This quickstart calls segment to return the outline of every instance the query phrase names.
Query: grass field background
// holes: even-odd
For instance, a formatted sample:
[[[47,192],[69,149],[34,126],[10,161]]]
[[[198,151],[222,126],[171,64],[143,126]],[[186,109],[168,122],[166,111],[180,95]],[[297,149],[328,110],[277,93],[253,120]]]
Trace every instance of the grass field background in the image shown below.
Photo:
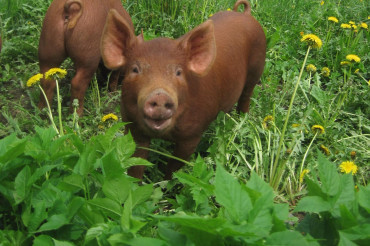
[[[58,116],[56,97],[52,106],[55,123],[61,121],[65,130],[63,136],[58,136],[51,126],[45,112],[36,107],[40,91],[38,87],[26,87],[27,80],[38,72],[37,52],[43,17],[51,1],[0,0],[0,32],[3,42],[0,59],[0,241],[7,245],[164,245],[295,245],[299,243],[319,245],[369,245],[369,178],[370,148],[369,43],[370,5],[366,0],[334,1],[294,1],[290,0],[250,1],[253,15],[263,26],[267,39],[266,67],[260,83],[255,89],[249,114],[239,116],[235,111],[220,114],[207,131],[187,166],[171,182],[163,181],[163,175],[157,166],[163,166],[171,152],[171,143],[158,140],[153,141],[151,155],[148,162],[132,157],[136,145],[130,135],[123,135],[124,124],[114,120],[101,121],[105,115],[112,113],[120,117],[119,107],[120,91],[108,92],[106,84],[100,84],[94,78],[86,95],[84,117],[78,118],[69,113],[69,82],[74,73],[72,62],[67,59],[62,66],[69,74],[61,80],[62,114]],[[177,38],[209,18],[212,14],[234,8],[234,0],[198,0],[121,1],[132,18],[137,35],[142,29],[147,40],[162,36]],[[149,165],[142,186],[125,174],[126,168],[136,164]],[[319,37],[324,45],[319,49],[311,49],[306,57],[308,46],[301,38],[308,33]]]

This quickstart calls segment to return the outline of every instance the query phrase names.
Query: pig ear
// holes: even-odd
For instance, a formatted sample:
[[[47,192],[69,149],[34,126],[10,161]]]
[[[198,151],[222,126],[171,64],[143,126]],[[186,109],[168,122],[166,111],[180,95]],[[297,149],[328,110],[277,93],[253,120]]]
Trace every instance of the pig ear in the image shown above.
[[[127,59],[125,56],[125,52],[127,48],[131,47],[136,40],[135,35],[130,25],[126,21],[116,10],[112,9],[108,14],[105,26],[102,34],[101,43],[101,52],[102,58],[106,67],[113,70],[123,66],[127,63]]]
[[[212,21],[209,20],[195,28],[187,34],[180,38],[180,44],[181,48],[185,51],[187,58],[187,66],[189,70],[200,76],[206,75],[212,66],[216,56],[216,46],[214,34],[214,26]]]

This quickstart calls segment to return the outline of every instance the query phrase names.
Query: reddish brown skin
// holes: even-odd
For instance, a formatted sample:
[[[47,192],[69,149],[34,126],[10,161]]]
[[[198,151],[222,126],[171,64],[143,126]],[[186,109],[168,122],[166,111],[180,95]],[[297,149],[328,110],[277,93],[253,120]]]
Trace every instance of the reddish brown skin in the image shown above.
[[[175,142],[174,156],[187,160],[194,151],[200,140],[203,133],[220,111],[230,111],[237,102],[237,111],[248,112],[251,95],[262,74],[265,62],[266,44],[264,31],[258,22],[251,16],[248,1],[238,1],[235,5],[235,10],[241,3],[246,6],[244,13],[229,11],[216,13],[212,18],[178,39],[159,38],[149,41],[143,41],[135,37],[129,30],[127,23],[112,10],[108,16],[102,39],[101,49],[103,59],[107,67],[114,69],[126,65],[125,76],[122,88],[121,112],[124,121],[132,122],[128,127],[139,147],[149,147],[151,138],[160,138]],[[182,162],[171,159],[166,168],[165,179],[170,179],[173,172],[184,166]],[[127,171],[132,177],[143,178],[144,166],[134,166]],[[147,159],[148,151],[138,148],[135,155]]]
[[[134,28],[129,15],[123,7],[120,0],[54,0],[51,4],[45,16],[42,28],[39,45],[39,58],[40,72],[43,73],[54,67],[59,67],[66,58],[70,57],[74,64],[76,73],[71,82],[71,103],[76,97],[79,101],[79,106],[77,113],[82,116],[83,111],[84,95],[93,76],[96,71],[101,60],[100,47],[100,41],[107,15],[110,9],[115,9],[126,21],[133,32]],[[51,104],[55,87],[54,81],[41,80],[41,84]],[[110,82],[110,89],[114,90],[117,85],[119,72],[117,71],[111,75]],[[39,109],[45,107],[46,105],[43,95],[40,95]]]

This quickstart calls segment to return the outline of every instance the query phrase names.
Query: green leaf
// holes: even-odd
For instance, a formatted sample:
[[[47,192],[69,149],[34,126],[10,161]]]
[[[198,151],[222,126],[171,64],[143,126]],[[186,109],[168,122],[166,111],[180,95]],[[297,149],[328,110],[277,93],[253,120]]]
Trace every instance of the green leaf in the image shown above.
[[[195,187],[199,189],[203,189],[206,193],[210,195],[213,194],[214,188],[215,187],[198,178],[186,173],[179,171],[181,172],[178,172],[174,173],[174,175],[181,183],[186,184],[192,187]]]
[[[34,208],[34,210],[32,214],[30,211],[30,215],[21,218],[24,219],[25,224],[28,228],[28,231],[31,232],[35,232],[39,227],[44,220],[47,219],[48,215],[46,210],[46,206],[44,202],[40,202],[36,203],[32,203],[32,205]],[[30,218],[25,218],[28,217]],[[27,223],[26,221],[27,219]]]
[[[132,192],[132,206],[134,207],[137,205],[149,200],[151,197],[153,193],[153,184],[150,184],[146,185],[140,186]]]
[[[97,160],[101,157],[95,144],[93,138],[86,145],[84,150],[81,154],[79,159],[76,164],[74,168],[74,173],[80,174],[84,177],[86,176],[92,171]]]
[[[154,238],[142,237],[137,237],[133,239],[128,241],[125,241],[126,244],[134,246],[149,246],[147,245],[154,246],[166,246],[168,245],[166,242],[159,239]]]
[[[167,221],[172,222],[179,225],[193,228],[202,231],[214,234],[218,233],[217,229],[219,229],[226,222],[224,219],[220,218],[200,217],[195,215],[191,215],[181,214],[179,213],[171,216],[155,215],[151,215],[155,218],[163,221]]]
[[[223,205],[233,221],[237,222],[241,222],[247,219],[247,217],[252,208],[252,203],[248,193],[234,177],[230,174],[220,165],[218,165],[216,170],[215,185],[215,189],[216,201]]]
[[[121,226],[123,230],[123,231],[132,229],[131,228],[131,224],[130,222],[132,214],[132,207],[133,209],[132,203],[132,199],[131,192],[129,192],[128,197],[124,205],[123,212],[121,218]]]
[[[143,166],[153,166],[153,164],[146,160],[141,158],[136,157],[132,157],[125,160],[125,161],[121,163],[122,167],[127,169],[128,168],[132,166],[142,165]]]
[[[2,163],[5,163],[13,160],[23,153],[28,140],[28,138],[20,139],[17,138],[15,133],[14,133],[0,140],[0,171],[2,167]]]
[[[106,179],[104,182],[102,189],[104,194],[109,198],[113,200],[114,200],[120,204],[123,204],[127,198],[131,189],[132,182],[131,184],[131,182],[122,172],[121,175],[115,177],[111,179]]]
[[[266,240],[266,245],[277,245],[292,246],[301,245],[299,246],[311,245],[320,246],[318,245],[320,244],[315,241],[307,241],[299,232],[295,231],[291,231],[287,230],[288,231],[278,232],[272,233]]]
[[[121,214],[121,208],[120,204],[113,200],[108,198],[95,198],[95,199],[88,201],[88,203],[103,211],[105,211],[111,213],[116,216],[120,216]]]
[[[322,198],[317,196],[306,196],[308,197],[303,197],[298,203],[295,209],[294,208],[294,212],[301,212],[299,211],[308,212],[313,212],[318,213],[322,212],[329,211],[331,210],[331,206],[330,203],[329,203]]]
[[[327,194],[331,196],[335,196],[339,192],[340,182],[339,175],[334,164],[327,160],[321,152],[318,152],[318,168],[320,180],[322,185],[321,186],[322,191]]]
[[[40,232],[54,230],[59,228],[69,223],[69,219],[67,218],[65,214],[55,214],[57,215],[53,215],[47,219],[47,222],[42,225],[37,232]]]
[[[189,241],[186,236],[177,231],[171,229],[166,226],[165,223],[159,223],[158,230],[158,235],[163,239],[170,245],[182,246],[186,246],[190,244]]]
[[[355,190],[353,178],[352,174],[345,174],[340,176],[340,193],[339,193],[335,202],[333,214],[336,218],[336,216],[340,216],[340,207],[342,206],[346,206],[346,208],[352,211],[352,209],[358,206],[357,203],[355,196]]]
[[[339,233],[340,237],[340,241],[346,242],[350,241],[353,242],[360,241],[361,239],[362,244],[360,245],[369,245],[370,243],[370,224],[368,221],[367,223],[363,223],[354,227],[344,230],[340,230]],[[344,245],[346,244],[341,244]],[[358,244],[353,244],[356,245]]]
[[[104,218],[103,216],[98,209],[93,210],[90,205],[89,206],[86,202],[78,211],[78,215],[84,222],[90,226],[102,223],[104,223]]]
[[[72,173],[71,175],[64,177],[62,181],[59,182],[58,187],[59,189],[70,192],[76,192],[84,189],[84,185],[82,176],[78,174],[74,174]]]
[[[57,246],[73,246],[75,245],[71,243],[66,241],[60,241],[53,238],[54,245]]]
[[[368,186],[359,186],[359,190],[358,195],[359,199],[359,203],[362,207],[366,209],[369,214],[370,212],[370,198],[369,200],[370,194],[370,185],[366,185]]]
[[[136,147],[136,145],[131,134],[129,133],[127,134],[119,137],[115,139],[112,146],[115,151],[117,152],[118,158],[121,161],[119,162],[123,162],[128,159],[134,154]]]
[[[27,184],[30,178],[31,174],[30,168],[29,166],[25,166],[18,174],[15,179],[14,186],[15,186],[15,190],[14,197],[16,204],[18,204],[22,202],[29,194],[29,187]]]
[[[34,239],[33,244],[35,246],[54,246],[53,240],[52,237],[51,237],[47,235],[42,235],[38,236]]]
[[[313,85],[311,91],[310,95],[311,95],[316,99],[320,106],[321,105],[327,105],[328,99],[328,94],[319,87],[317,85]]]
[[[121,163],[117,157],[116,151],[117,150],[113,149],[107,153],[101,158],[103,171],[104,176],[108,179],[111,179],[117,177],[121,177],[125,170],[122,168]]]

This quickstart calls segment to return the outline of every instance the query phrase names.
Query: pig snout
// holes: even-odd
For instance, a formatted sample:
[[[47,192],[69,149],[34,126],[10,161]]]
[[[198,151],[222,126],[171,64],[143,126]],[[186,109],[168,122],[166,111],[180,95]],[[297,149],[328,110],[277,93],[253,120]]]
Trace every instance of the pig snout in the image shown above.
[[[177,109],[177,105],[176,100],[171,97],[164,89],[157,89],[150,93],[147,97],[143,105],[144,121],[147,126],[151,129],[157,131],[163,131],[171,125],[173,115],[174,115]]]

